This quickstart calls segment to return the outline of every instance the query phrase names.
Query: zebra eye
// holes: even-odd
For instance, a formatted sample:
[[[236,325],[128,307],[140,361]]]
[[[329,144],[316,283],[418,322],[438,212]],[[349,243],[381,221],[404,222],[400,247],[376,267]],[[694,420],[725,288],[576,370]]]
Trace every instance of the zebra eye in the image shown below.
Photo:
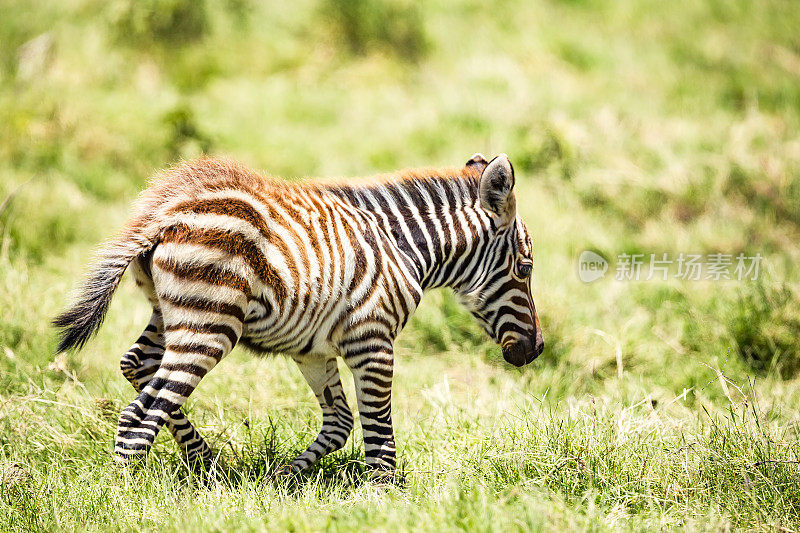
[[[532,263],[525,261],[527,262],[519,262],[517,267],[519,275],[523,278],[527,278],[531,274],[532,270]]]

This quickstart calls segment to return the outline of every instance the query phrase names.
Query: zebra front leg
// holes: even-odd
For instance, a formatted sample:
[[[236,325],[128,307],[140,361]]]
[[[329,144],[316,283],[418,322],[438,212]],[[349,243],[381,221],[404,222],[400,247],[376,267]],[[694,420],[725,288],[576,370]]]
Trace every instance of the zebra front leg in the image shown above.
[[[322,457],[339,449],[346,443],[353,426],[353,416],[342,387],[336,356],[307,355],[294,358],[307,382],[314,393],[322,409],[322,427],[318,435],[312,444],[288,466],[284,469],[283,473],[297,473],[309,467]]]
[[[122,357],[120,365],[123,374],[139,394],[157,371],[162,359],[164,351],[164,342],[162,330],[160,313],[154,312],[148,325],[140,337]],[[213,457],[213,452],[197,430],[193,426],[180,409],[171,414],[170,419],[166,422],[166,426],[180,447],[185,461],[191,466],[199,464],[206,466],[211,464]]]
[[[396,451],[391,414],[391,391],[393,372],[393,352],[384,348],[378,351],[345,356],[345,360],[353,374],[364,440],[366,465],[372,477],[381,480],[393,477],[396,464]],[[376,345],[386,344],[382,341]]]

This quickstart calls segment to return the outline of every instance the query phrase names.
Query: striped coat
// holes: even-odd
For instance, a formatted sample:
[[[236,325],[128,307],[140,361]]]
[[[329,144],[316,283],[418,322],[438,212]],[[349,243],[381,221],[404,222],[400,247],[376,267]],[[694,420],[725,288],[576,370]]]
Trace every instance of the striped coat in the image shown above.
[[[395,448],[391,416],[393,342],[429,288],[451,287],[489,335],[502,346],[504,359],[519,367],[542,353],[543,341],[530,290],[531,238],[516,211],[513,168],[504,154],[488,162],[478,153],[461,169],[417,170],[357,182],[312,181],[296,184],[265,178],[233,162],[207,158],[183,164],[160,175],[136,202],[133,214],[119,235],[103,248],[74,304],[53,321],[61,330],[60,351],[82,346],[100,325],[122,274],[128,267],[154,309],[144,333],[121,358],[122,372],[139,394],[121,413],[115,444],[116,458],[123,463],[147,453],[162,425],[166,425],[190,461],[211,461],[211,450],[180,409],[202,378],[239,343],[257,353],[285,353],[295,360],[322,407],[322,429],[310,447],[285,469],[297,473],[346,443],[354,421],[340,382],[337,357],[341,357],[353,374],[369,469],[386,474],[395,468]]]

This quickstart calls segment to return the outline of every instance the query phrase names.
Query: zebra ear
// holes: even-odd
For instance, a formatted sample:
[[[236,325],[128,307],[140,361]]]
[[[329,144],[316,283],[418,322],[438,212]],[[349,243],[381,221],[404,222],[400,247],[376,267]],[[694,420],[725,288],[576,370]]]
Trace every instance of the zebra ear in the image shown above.
[[[500,154],[491,161],[484,169],[479,182],[479,192],[481,205],[484,209],[497,215],[501,220],[501,224],[511,223],[516,215],[516,203],[513,191],[515,180],[513,168],[507,154]]]
[[[465,166],[475,168],[482,171],[488,164],[488,162],[483,154],[479,153],[475,153],[466,163]]]

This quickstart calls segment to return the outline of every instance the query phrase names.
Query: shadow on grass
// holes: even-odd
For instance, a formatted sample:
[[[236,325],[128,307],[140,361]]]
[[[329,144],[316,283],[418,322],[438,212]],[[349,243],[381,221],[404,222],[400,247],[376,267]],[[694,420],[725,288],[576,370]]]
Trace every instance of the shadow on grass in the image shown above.
[[[176,473],[176,481],[192,486],[210,488],[221,484],[233,488],[248,484],[270,484],[290,495],[300,494],[307,486],[315,486],[317,491],[325,492],[333,490],[352,490],[367,483],[374,483],[401,487],[405,485],[405,472],[400,464],[393,478],[374,478],[366,468],[363,450],[351,442],[342,449],[323,458],[303,472],[292,474],[282,474],[282,469],[302,453],[305,448],[295,448],[285,444],[288,440],[283,433],[279,434],[275,426],[269,425],[263,433],[250,433],[251,439],[238,446],[234,446],[229,442],[214,447],[215,459],[212,464],[189,464],[177,454],[169,458],[163,457],[166,468]],[[304,445],[310,444],[314,437],[309,436]]]

